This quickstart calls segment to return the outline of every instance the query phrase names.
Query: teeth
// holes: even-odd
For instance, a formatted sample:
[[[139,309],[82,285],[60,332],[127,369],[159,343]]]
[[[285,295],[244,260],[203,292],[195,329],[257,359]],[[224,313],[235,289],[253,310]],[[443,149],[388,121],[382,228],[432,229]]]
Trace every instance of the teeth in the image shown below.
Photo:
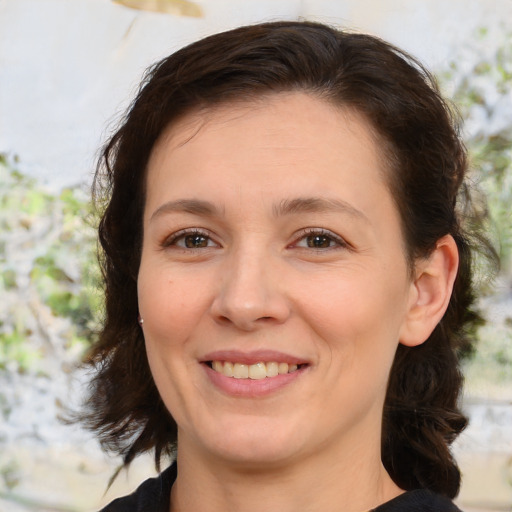
[[[239,379],[247,379],[249,376],[249,368],[246,364],[235,363],[233,368],[233,374],[234,378]]]
[[[280,374],[292,373],[298,369],[298,365],[294,364],[271,362],[260,362],[250,365],[239,363],[216,361],[212,361],[212,369],[219,373],[221,373],[227,377],[233,377],[237,379],[249,379],[258,380],[270,377],[274,377]]]
[[[234,375],[234,367],[233,363],[229,362],[225,362],[223,366],[222,367],[222,362],[218,362],[220,363],[221,370],[215,370],[218,371],[228,377],[233,377]]]
[[[266,363],[266,373],[267,377],[273,377],[278,375],[278,367],[279,367],[278,363],[274,362],[270,362]]]
[[[266,378],[267,375],[266,366],[265,364],[261,362],[262,363],[257,363],[249,366],[249,378],[254,380],[258,380]]]

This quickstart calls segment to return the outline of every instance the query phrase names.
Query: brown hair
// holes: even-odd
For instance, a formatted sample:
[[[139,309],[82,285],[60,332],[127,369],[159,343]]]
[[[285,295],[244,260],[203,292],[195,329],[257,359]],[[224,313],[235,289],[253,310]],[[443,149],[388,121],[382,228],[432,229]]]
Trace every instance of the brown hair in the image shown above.
[[[172,454],[176,441],[176,424],[165,407],[154,384],[146,356],[143,335],[137,323],[138,308],[136,283],[141,253],[145,170],[152,148],[165,127],[187,113],[231,101],[237,101],[285,91],[299,90],[314,94],[336,105],[353,108],[367,118],[382,141],[383,152],[391,168],[389,185],[400,213],[409,261],[430,254],[439,239],[449,233],[455,238],[460,256],[460,268],[447,312],[426,343],[414,348],[399,346],[391,372],[384,412],[382,439],[382,461],[396,484],[405,489],[426,488],[454,498],[461,484],[459,471],[448,447],[467,423],[457,406],[462,383],[458,360],[461,352],[470,350],[468,334],[480,318],[470,307],[473,301],[470,243],[457,213],[466,167],[466,154],[450,109],[440,96],[434,79],[416,60],[382,40],[366,35],[339,31],[320,24],[305,22],[277,22],[239,28],[203,39],[172,54],[148,70],[138,94],[121,125],[104,148],[95,181],[96,197],[107,200],[99,229],[106,296],[105,322],[97,343],[93,346],[88,362],[97,369],[82,419],[98,435],[104,448],[122,455],[126,465],[142,452],[154,449],[157,465],[162,454]]]

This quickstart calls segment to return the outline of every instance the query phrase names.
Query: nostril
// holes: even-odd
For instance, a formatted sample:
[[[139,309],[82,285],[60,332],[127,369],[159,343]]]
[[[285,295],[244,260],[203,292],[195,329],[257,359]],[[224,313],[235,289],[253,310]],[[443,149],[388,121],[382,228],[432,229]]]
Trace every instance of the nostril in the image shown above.
[[[221,316],[218,317],[218,321],[225,324],[229,324],[232,323],[229,317],[221,315]]]

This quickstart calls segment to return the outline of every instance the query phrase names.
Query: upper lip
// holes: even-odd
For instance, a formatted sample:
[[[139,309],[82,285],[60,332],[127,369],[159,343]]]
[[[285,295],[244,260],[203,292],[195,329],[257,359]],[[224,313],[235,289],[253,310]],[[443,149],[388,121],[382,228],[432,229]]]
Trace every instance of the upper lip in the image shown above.
[[[221,350],[211,352],[202,357],[202,362],[213,361],[226,361],[250,365],[262,362],[272,362],[294,364],[308,364],[308,360],[293,355],[273,350],[258,350],[245,352],[238,350]]]

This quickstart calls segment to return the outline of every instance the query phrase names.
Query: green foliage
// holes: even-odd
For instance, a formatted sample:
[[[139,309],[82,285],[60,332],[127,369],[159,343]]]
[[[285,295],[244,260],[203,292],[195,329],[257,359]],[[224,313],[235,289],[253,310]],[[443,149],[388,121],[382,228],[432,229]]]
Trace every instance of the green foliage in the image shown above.
[[[471,159],[472,179],[486,196],[486,204],[479,205],[486,210],[491,221],[491,232],[487,233],[496,241],[501,263],[501,275],[498,280],[502,283],[502,290],[506,291],[508,283],[512,283],[512,32],[506,27],[491,30],[483,28],[479,30],[472,41],[456,55],[448,71],[440,74],[442,88],[458,107],[465,122],[465,138]],[[494,289],[494,293],[482,303],[489,319],[477,332],[478,346],[474,356],[465,360],[465,373],[470,393],[477,394],[493,385],[505,389],[512,383],[512,316],[496,313],[508,307],[507,296]],[[477,261],[478,272],[485,275],[486,268],[481,261]]]
[[[488,29],[480,29],[471,45],[451,63],[449,71],[440,74],[444,87],[460,109],[467,126],[466,140],[470,155],[475,179],[487,196],[489,213],[495,232],[498,244],[503,273],[511,277],[512,271],[512,83],[512,32],[505,30],[491,33]]]
[[[99,291],[99,272],[95,255],[95,233],[92,211],[88,197],[78,189],[66,189],[59,193],[51,193],[34,180],[23,175],[1,154],[0,159],[0,294],[2,298],[2,308],[0,312],[0,370],[28,371],[36,369],[39,360],[56,356],[63,359],[71,347],[82,351],[94,337],[101,305],[101,295]]]
[[[477,356],[465,362],[465,372],[466,380],[470,393],[476,395],[492,386],[502,387],[504,390],[510,387],[512,380],[512,329],[510,324],[511,318],[507,317],[504,321],[499,318],[494,318],[483,327],[479,334],[479,340]]]
[[[4,465],[0,466],[0,474],[1,480],[3,485],[2,486],[9,490],[15,488],[20,482],[20,469],[19,464],[12,460]]]

